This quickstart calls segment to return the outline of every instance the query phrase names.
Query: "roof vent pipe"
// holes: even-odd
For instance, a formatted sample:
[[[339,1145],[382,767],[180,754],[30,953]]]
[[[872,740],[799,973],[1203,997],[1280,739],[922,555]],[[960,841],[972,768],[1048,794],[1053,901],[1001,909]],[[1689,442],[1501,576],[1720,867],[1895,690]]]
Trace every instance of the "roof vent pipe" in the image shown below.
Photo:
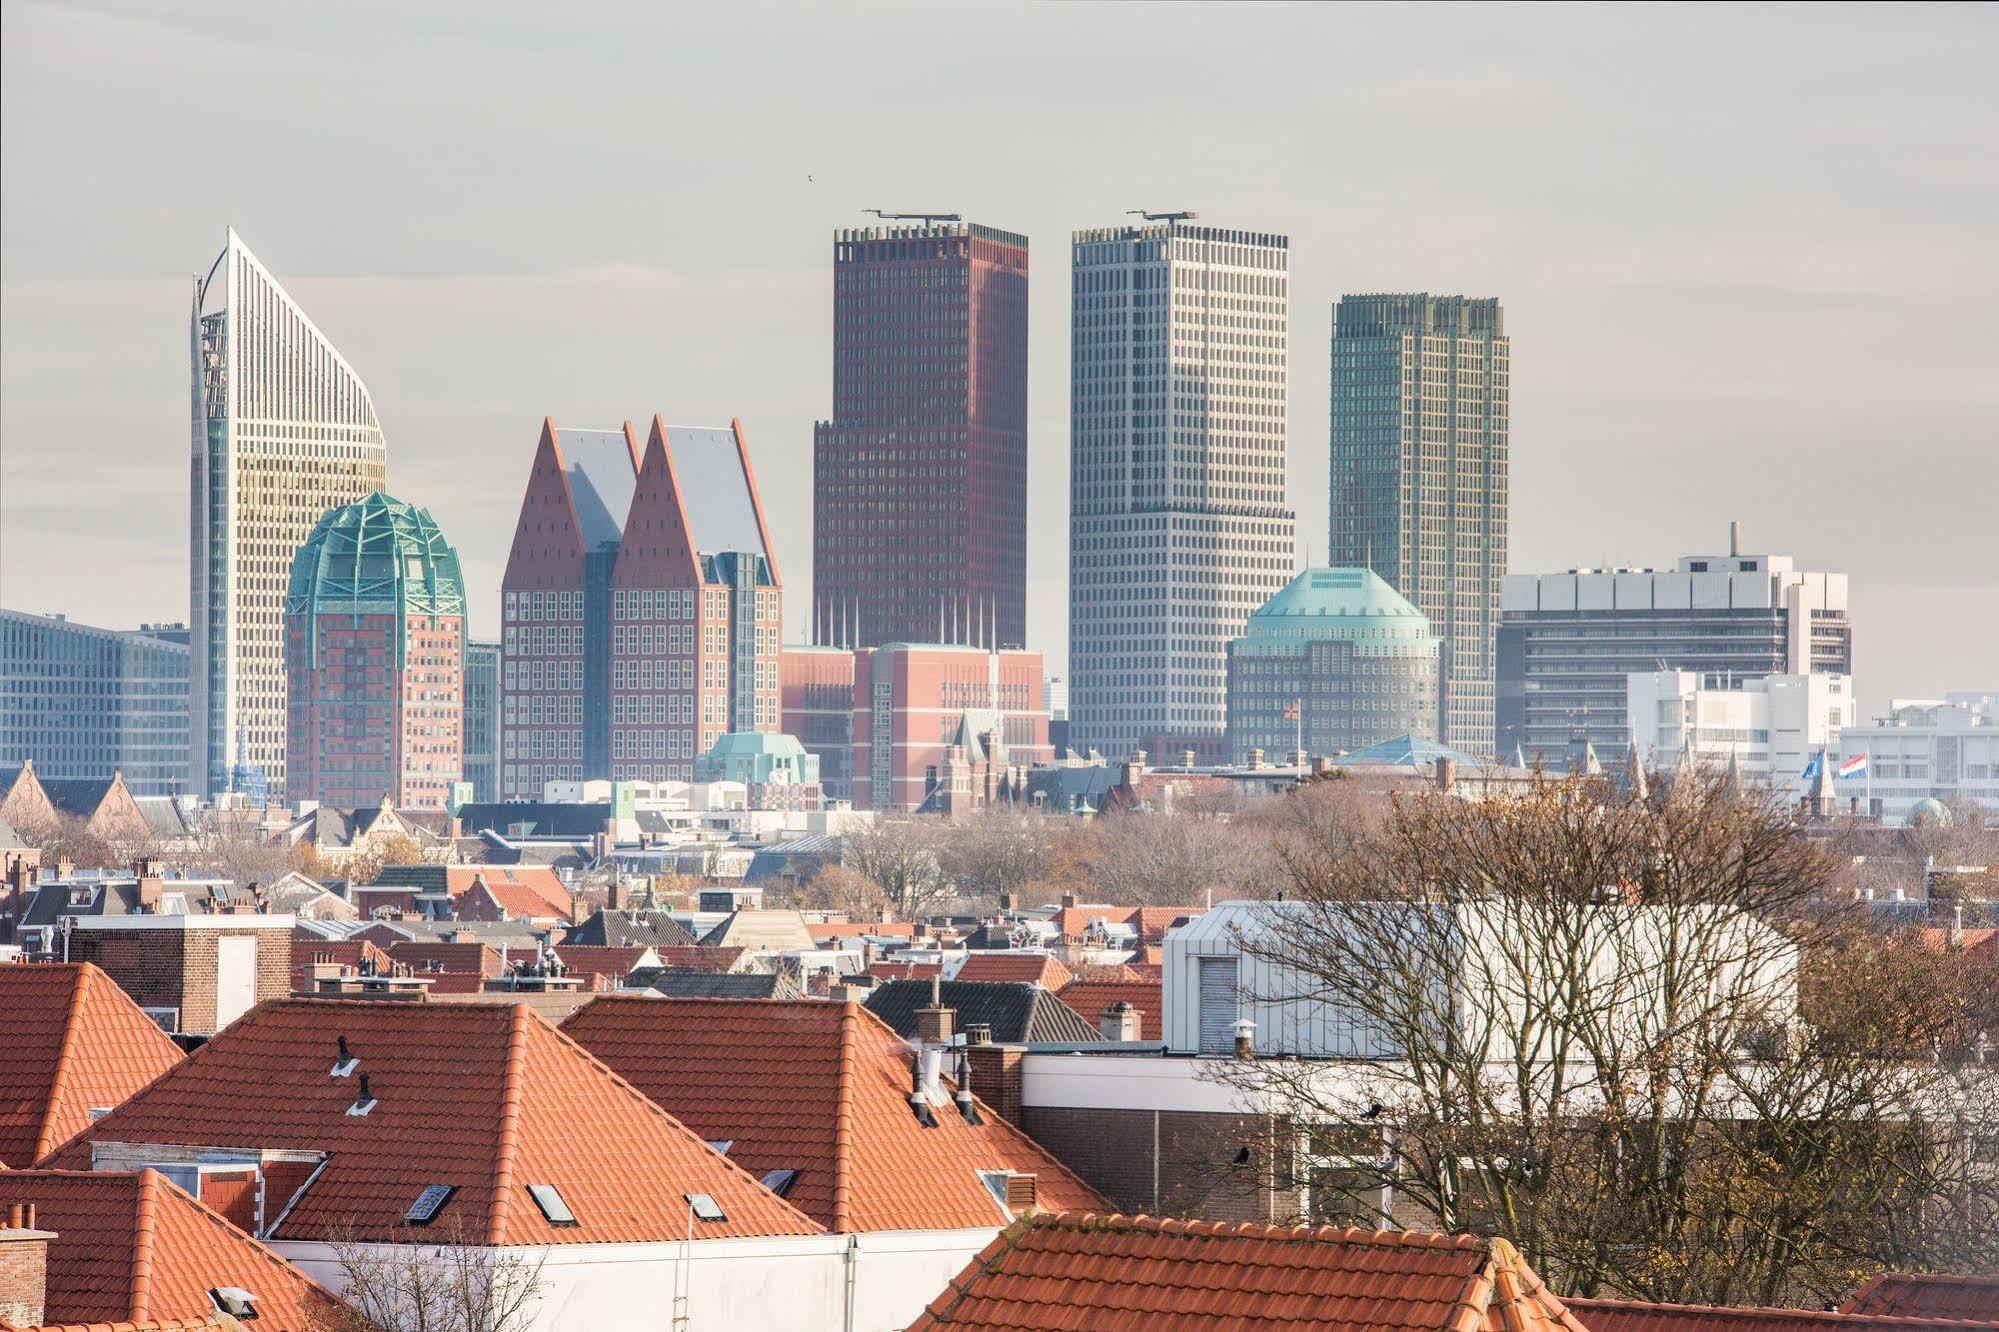
[[[912,1062],[912,1088],[908,1101],[913,1114],[921,1126],[928,1128],[938,1128],[938,1123],[924,1094],[924,1078],[923,1057],[920,1053]]]
[[[956,1084],[955,1103],[959,1114],[968,1125],[979,1126],[984,1123],[970,1089],[971,1074],[968,1057],[961,1047],[957,1057],[955,1077]]]

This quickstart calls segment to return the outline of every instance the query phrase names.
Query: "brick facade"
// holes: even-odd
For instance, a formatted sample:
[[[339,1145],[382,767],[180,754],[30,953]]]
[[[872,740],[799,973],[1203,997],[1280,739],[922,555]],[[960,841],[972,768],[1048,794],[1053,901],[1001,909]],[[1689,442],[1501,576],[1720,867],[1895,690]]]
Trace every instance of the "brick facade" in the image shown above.
[[[1179,1111],[1094,1109],[1027,1106],[1020,1124],[1028,1134],[1126,1212],[1162,1216],[1191,1215],[1214,1221],[1294,1222],[1300,1209],[1295,1190],[1274,1187],[1266,1166],[1274,1138],[1289,1136],[1276,1118]]]
[[[230,927],[207,920],[199,920],[185,928],[103,929],[80,928],[72,932],[69,943],[69,960],[92,962],[105,971],[143,1008],[170,1008],[179,1010],[178,1032],[195,1035],[212,1035],[217,1028],[218,941],[224,934],[249,935],[257,939],[255,1003],[290,994],[293,938],[290,929]]]
[[[53,1233],[34,1229],[12,1228],[0,1223],[0,1325],[25,1328],[39,1327],[43,1321],[45,1306],[47,1247]]]

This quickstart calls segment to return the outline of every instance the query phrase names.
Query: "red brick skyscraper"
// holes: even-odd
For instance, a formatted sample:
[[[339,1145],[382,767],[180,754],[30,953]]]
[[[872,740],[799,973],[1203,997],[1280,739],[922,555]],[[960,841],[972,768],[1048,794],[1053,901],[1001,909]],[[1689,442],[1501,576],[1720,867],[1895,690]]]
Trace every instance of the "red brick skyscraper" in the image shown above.
[[[1026,237],[975,224],[944,223],[841,231],[835,237],[834,415],[815,427],[814,642],[844,646],[936,642],[1015,648],[1024,642],[1025,571],[1028,246]]]

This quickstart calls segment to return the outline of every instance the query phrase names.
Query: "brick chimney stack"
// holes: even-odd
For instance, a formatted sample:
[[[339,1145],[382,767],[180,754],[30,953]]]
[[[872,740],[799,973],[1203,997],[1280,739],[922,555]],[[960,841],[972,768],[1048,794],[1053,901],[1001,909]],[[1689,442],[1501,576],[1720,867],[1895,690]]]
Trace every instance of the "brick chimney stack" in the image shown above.
[[[1124,1042],[1141,1040],[1142,1017],[1136,1008],[1127,1001],[1120,1001],[1105,1008],[1099,1016],[1100,1031],[1106,1041]]]
[[[941,979],[933,975],[931,1000],[929,1004],[917,1011],[917,1035],[919,1040],[926,1044],[941,1044],[949,1041],[954,1033],[955,1019],[955,1010],[941,1003]]]
[[[20,1327],[39,1327],[45,1322],[47,1249],[56,1234],[35,1228],[35,1205],[15,1203],[9,1206],[4,1225],[0,1225],[0,1323]]]

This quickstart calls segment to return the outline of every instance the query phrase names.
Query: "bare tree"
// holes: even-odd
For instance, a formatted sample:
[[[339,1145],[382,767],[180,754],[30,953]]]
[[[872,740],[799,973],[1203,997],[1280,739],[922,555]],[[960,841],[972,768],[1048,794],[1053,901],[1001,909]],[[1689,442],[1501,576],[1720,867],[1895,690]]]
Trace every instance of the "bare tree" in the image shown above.
[[[1523,796],[1472,803],[1436,793],[1394,802],[1378,826],[1348,818],[1312,820],[1279,843],[1287,901],[1269,904],[1239,941],[1271,992],[1245,995],[1281,1028],[1266,1035],[1367,1062],[1260,1061],[1227,1070],[1294,1127],[1296,1150],[1264,1161],[1304,1214],[1324,1219],[1390,1213],[1441,1228],[1505,1234],[1564,1290],[1699,1302],[1817,1302],[1850,1287],[1854,1266],[1999,1257],[1991,1176],[1965,1145],[1990,1138],[1994,1106],[1983,1068],[1953,1067],[1884,1042],[1861,992],[1814,992],[1822,1026],[1797,1021],[1798,956],[1836,945],[1807,908],[1821,900],[1834,866],[1772,799],[1696,773],[1643,801],[1618,803],[1600,782],[1551,783]],[[1950,1219],[1949,1243],[1924,1241],[1939,1216]]]
[[[1267,896],[1270,890],[1270,839],[1267,831],[1235,814],[1188,811],[1166,814],[1135,813],[1104,815],[1064,837],[1051,864],[1052,876],[1098,900],[1127,905],[1195,905],[1211,893],[1220,898]]]
[[[58,812],[52,816],[26,822],[16,830],[23,840],[40,851],[43,864],[51,869],[59,863],[66,863],[78,868],[113,869],[124,864],[126,858],[122,850],[107,839],[89,830],[86,820],[76,815]]]
[[[541,1259],[472,1242],[457,1230],[446,1230],[432,1243],[387,1243],[340,1239],[333,1246],[339,1268],[338,1286],[348,1310],[344,1332],[524,1332],[534,1325],[535,1310],[545,1286]]]
[[[952,886],[939,861],[940,831],[936,824],[913,818],[882,818],[865,827],[852,827],[843,834],[843,866],[875,883],[888,907],[903,919],[914,919],[952,896]]]
[[[991,903],[1002,893],[1018,893],[1046,879],[1059,828],[1049,815],[1000,807],[986,809],[951,823],[939,833],[938,860],[942,871],[961,896],[981,903]]]

